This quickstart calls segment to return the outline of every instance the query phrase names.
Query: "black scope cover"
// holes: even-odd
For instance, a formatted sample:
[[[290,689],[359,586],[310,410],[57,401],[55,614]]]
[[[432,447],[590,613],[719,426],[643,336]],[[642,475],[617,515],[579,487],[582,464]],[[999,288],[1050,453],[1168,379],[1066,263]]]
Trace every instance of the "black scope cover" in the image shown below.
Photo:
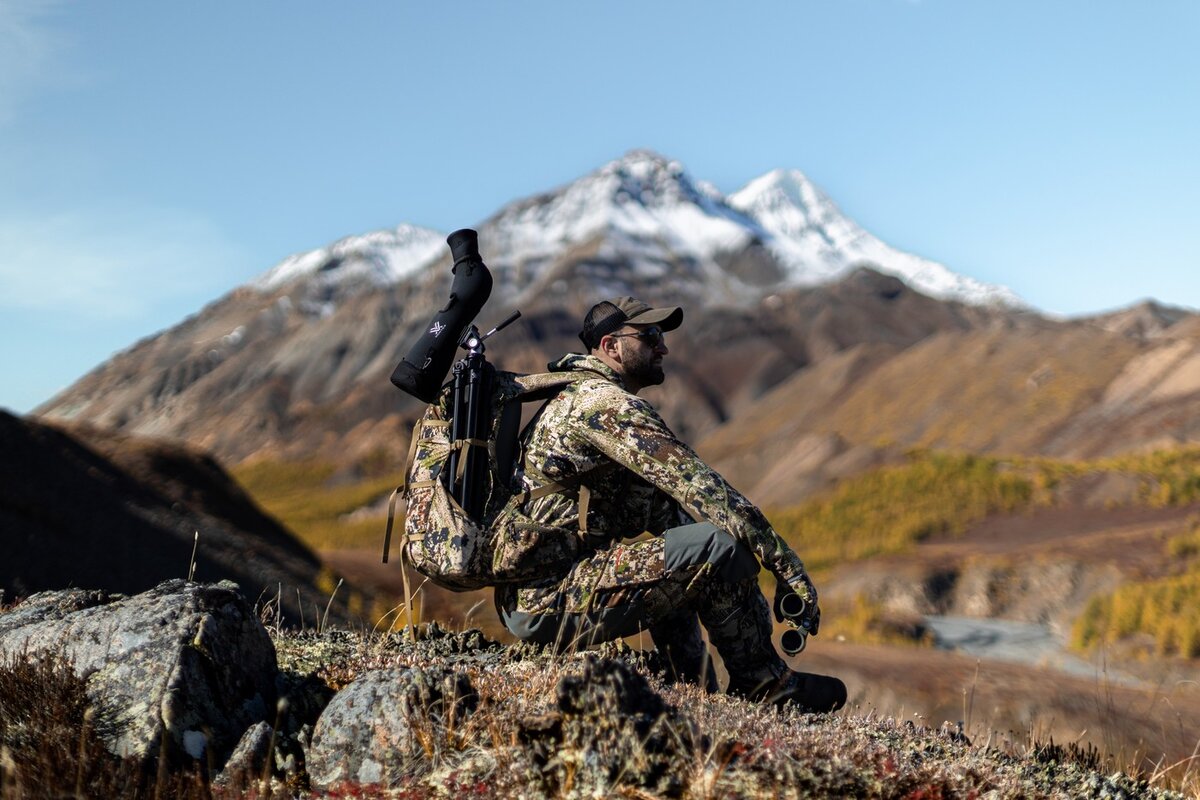
[[[422,336],[395,368],[391,376],[391,382],[405,392],[427,403],[434,401],[455,358],[458,343],[464,331],[473,321],[489,298],[493,283],[491,274],[479,255],[476,230],[460,229],[446,238],[454,259],[452,287],[448,303],[435,315]]]

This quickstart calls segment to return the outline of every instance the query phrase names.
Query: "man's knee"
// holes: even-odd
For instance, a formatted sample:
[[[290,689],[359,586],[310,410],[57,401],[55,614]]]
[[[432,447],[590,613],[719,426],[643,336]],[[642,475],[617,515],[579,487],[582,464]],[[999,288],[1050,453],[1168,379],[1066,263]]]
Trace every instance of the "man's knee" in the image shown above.
[[[703,522],[671,529],[664,533],[665,545],[664,549],[665,567],[669,571],[702,563],[713,563],[716,576],[724,582],[737,583],[751,579],[758,573],[759,567],[757,559],[749,548],[711,523]]]

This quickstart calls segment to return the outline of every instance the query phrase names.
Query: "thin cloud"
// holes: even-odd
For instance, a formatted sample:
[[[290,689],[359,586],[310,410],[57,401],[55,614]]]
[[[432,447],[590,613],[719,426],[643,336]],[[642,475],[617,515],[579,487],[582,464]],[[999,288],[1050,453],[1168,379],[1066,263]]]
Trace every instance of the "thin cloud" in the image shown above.
[[[69,213],[42,218],[0,219],[0,307],[74,314],[97,320],[130,319],[146,313],[158,304],[196,294],[210,294],[230,288],[247,256],[210,223],[184,214],[152,211],[142,213],[115,215]]]
[[[41,87],[56,80],[58,76],[57,57],[66,43],[65,37],[53,31],[46,22],[59,9],[60,3],[49,0],[1,0],[0,5],[0,124],[6,123],[14,117],[22,101]]]

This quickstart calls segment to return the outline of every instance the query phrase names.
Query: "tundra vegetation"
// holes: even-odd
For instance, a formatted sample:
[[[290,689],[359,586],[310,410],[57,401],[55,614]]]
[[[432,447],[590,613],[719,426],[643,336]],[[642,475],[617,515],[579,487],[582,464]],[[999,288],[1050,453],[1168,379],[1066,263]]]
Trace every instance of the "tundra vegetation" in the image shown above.
[[[402,633],[270,629],[277,656],[281,697],[271,747],[291,735],[304,746],[307,758],[267,752],[264,762],[231,774],[208,764],[137,763],[108,754],[102,738],[113,721],[87,701],[84,682],[55,656],[9,658],[0,665],[0,798],[101,797],[105,798],[460,797],[792,798],[805,797],[919,798],[1044,797],[1176,798],[1200,792],[1197,769],[1123,764],[1089,747],[1043,741],[1030,734],[1005,735],[916,722],[852,708],[837,715],[808,715],[700,692],[695,686],[665,684],[655,657],[615,643],[592,653],[564,656],[526,647],[501,647],[473,631],[454,633],[428,624],[413,643]],[[352,761],[384,733],[379,719],[396,710],[371,708],[345,721],[337,739],[343,752],[320,753],[319,738],[329,735],[335,694],[382,669],[397,675],[453,675],[453,694],[406,706],[397,730],[406,731],[403,758],[374,764],[375,780],[364,783],[334,777],[320,783],[312,769],[331,758]]]

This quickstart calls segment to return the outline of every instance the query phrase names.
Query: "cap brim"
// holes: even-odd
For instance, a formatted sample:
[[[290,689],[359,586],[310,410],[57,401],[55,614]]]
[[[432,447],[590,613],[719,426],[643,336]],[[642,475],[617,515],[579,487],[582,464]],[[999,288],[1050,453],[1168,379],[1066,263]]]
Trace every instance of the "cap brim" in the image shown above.
[[[672,331],[681,325],[683,317],[682,308],[678,307],[669,308],[649,309],[627,319],[624,324],[631,325],[651,325],[656,324],[664,331]]]

